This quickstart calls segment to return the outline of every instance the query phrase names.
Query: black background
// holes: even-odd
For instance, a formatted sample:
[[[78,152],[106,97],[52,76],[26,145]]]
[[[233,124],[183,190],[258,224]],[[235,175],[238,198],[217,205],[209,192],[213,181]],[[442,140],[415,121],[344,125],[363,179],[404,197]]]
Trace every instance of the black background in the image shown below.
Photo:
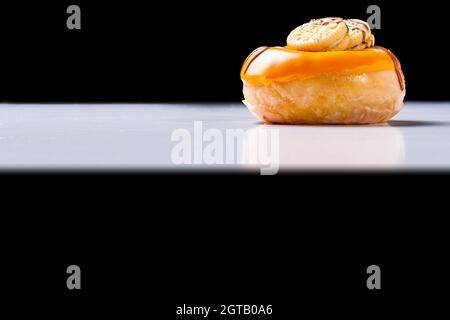
[[[272,304],[275,314],[272,319],[313,318],[344,316],[351,319],[375,319],[416,315],[432,318],[446,306],[449,264],[446,260],[448,237],[444,222],[447,192],[445,188],[430,188],[448,180],[448,176],[283,176],[264,183],[254,178],[180,176],[53,176],[37,174],[33,176],[2,176],[2,262],[3,310],[11,309],[17,316],[44,315],[54,319],[105,317],[176,319],[175,307],[184,304]],[[79,1],[18,1],[2,4],[3,65],[2,74],[5,84],[0,91],[1,101],[112,101],[237,101],[241,99],[240,67],[247,54],[260,45],[281,45],[292,28],[314,17],[333,16],[364,18],[368,2],[304,2],[282,1],[210,2]],[[425,3],[377,1],[382,9],[382,29],[375,31],[377,44],[390,48],[401,60],[407,79],[407,99],[450,99],[445,75],[449,70],[445,40],[446,12],[436,0]],[[65,10],[69,4],[80,4],[82,11],[82,31],[67,31]],[[82,290],[77,292],[66,290],[66,267],[77,263],[82,269]],[[376,263],[382,268],[382,291],[367,291],[365,268]]]
[[[367,6],[374,3],[381,7],[381,30],[374,30],[377,44],[391,49],[400,59],[407,79],[407,100],[444,100],[450,98],[450,92],[447,88],[446,74],[450,71],[446,38],[447,14],[442,1],[430,1],[419,3],[404,1],[291,1],[282,0],[267,2],[253,0],[243,1],[89,1],[56,1],[42,0],[38,1],[18,1],[2,4],[3,41],[4,65],[2,77],[8,82],[0,94],[0,100],[7,101],[187,101],[241,101],[241,84],[239,73],[243,61],[252,50],[263,45],[283,45],[290,30],[314,17],[337,16],[367,19]],[[66,25],[66,7],[71,4],[79,4],[82,12],[82,30],[67,30]]]
[[[449,177],[431,176],[345,175],[323,176],[279,176],[264,188],[257,177],[193,176],[95,176],[77,175],[65,176],[2,176],[2,289],[4,294],[2,312],[12,311],[19,317],[44,315],[51,319],[77,319],[93,316],[103,318],[118,316],[126,318],[197,319],[202,317],[176,317],[176,307],[185,304],[216,306],[223,304],[273,304],[274,315],[268,319],[345,317],[351,319],[382,319],[389,316],[401,318],[415,316],[435,318],[446,310],[448,298],[448,234],[442,209],[447,193],[446,189],[429,187],[446,181]],[[80,265],[82,272],[82,290],[73,292],[66,288],[66,267],[72,264]],[[366,267],[375,263],[381,267],[381,291],[369,291],[366,287]],[[266,319],[262,317],[234,316],[217,319]]]

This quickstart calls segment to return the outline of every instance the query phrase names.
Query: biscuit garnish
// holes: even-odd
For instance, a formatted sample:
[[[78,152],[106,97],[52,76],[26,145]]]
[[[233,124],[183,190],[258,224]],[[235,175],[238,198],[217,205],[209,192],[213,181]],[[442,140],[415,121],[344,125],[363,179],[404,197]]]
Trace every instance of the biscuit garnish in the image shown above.
[[[343,19],[341,18],[326,18],[313,20],[308,23],[302,25],[293,30],[289,35],[287,39],[287,43],[288,47],[298,50],[307,51],[325,51],[343,39],[348,32],[348,28]]]
[[[356,19],[330,18],[324,18],[320,19],[315,19],[294,29],[289,35],[287,39],[287,46],[292,49],[303,51],[329,51],[362,50],[366,48],[373,47],[375,43],[375,39],[368,24],[362,20]]]

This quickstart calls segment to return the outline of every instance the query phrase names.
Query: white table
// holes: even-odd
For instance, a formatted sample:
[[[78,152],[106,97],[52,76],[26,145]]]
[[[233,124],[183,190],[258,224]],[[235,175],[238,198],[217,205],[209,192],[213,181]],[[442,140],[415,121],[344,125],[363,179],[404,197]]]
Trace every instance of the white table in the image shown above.
[[[75,170],[82,169],[103,170],[190,170],[194,169],[235,170],[272,166],[284,169],[343,169],[347,170],[372,169],[406,170],[411,169],[450,169],[450,103],[409,103],[405,104],[403,111],[387,124],[368,126],[288,126],[259,124],[241,103],[229,104],[0,104],[0,170]],[[226,146],[227,132],[241,134],[234,145]],[[191,156],[187,152],[189,137],[191,141]],[[223,143],[223,155],[218,151]],[[212,140],[206,141],[208,134]],[[272,146],[272,151],[268,150],[268,145]]]

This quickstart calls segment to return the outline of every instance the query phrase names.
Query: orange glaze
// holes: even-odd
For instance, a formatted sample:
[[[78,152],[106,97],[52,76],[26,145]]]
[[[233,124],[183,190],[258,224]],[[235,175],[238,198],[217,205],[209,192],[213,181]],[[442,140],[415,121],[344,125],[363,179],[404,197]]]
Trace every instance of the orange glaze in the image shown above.
[[[396,70],[393,60],[383,48],[371,48],[359,51],[310,52],[292,50],[284,47],[262,47],[255,50],[245,61],[241,70],[241,79],[247,82],[258,84],[258,83],[267,84],[274,81],[286,81],[296,78],[306,78],[329,72],[346,72],[356,74],[388,70]]]

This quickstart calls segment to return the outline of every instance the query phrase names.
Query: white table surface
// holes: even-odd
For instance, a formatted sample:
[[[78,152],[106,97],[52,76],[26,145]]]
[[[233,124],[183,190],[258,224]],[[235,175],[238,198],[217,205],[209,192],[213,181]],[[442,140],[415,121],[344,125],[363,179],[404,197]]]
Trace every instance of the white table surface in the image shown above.
[[[408,102],[402,112],[387,124],[367,126],[300,126],[264,125],[258,122],[242,104],[24,104],[0,104],[0,170],[45,169],[67,170],[87,169],[100,170],[104,169],[137,170],[219,169],[247,170],[259,164],[257,154],[258,145],[252,137],[274,129],[278,130],[277,163],[281,169],[343,169],[348,170],[387,169],[392,170],[415,169],[450,169],[450,103],[416,103]],[[199,138],[194,133],[194,121],[202,121],[201,135],[211,128],[226,137],[226,130],[243,129],[245,133],[240,144],[236,144],[236,158],[232,165],[207,165],[203,159],[197,159],[198,164],[174,164],[172,156],[173,147],[179,142],[170,140],[175,129],[187,129],[193,140]],[[192,155],[204,152],[207,141],[192,145]]]

